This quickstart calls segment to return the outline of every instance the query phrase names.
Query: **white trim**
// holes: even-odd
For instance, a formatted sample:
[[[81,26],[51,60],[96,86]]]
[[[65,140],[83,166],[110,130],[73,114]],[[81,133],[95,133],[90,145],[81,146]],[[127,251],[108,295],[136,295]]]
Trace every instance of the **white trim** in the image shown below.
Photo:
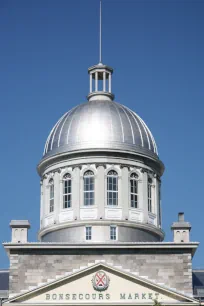
[[[104,173],[105,178],[107,178],[108,174],[109,171],[113,170],[117,172],[119,178],[120,176],[120,179],[122,174],[121,173],[121,169],[119,168],[119,164],[117,165],[116,163],[115,165],[107,164],[106,167],[107,168],[103,170],[105,170]]]
[[[116,244],[112,244],[109,242],[100,243],[96,242],[92,242],[92,246],[87,245],[83,243],[70,243],[62,242],[64,243],[58,242],[60,243],[54,242],[36,242],[22,243],[4,242],[3,245],[5,249],[41,249],[41,248],[46,249],[65,249],[82,248],[80,249],[87,248],[120,248],[118,249],[124,248],[147,249],[155,249],[153,248],[162,249],[197,249],[200,243],[198,242],[183,243],[167,242],[136,242],[138,243],[132,242],[120,242]],[[98,221],[90,221],[88,222],[92,225],[98,225]],[[115,221],[116,225],[121,225],[121,221]],[[110,220],[105,223],[111,225],[112,223]],[[87,220],[86,222],[79,222],[83,225],[87,224]],[[136,222],[132,222],[132,226],[134,226]],[[142,225],[141,223],[137,225]],[[151,225],[147,226],[150,227]]]
[[[90,165],[89,166],[85,166],[80,172],[81,172],[80,175],[80,177],[84,178],[82,177],[84,177],[84,173],[88,171],[92,171],[93,172],[95,177],[97,176],[97,171],[95,167],[95,164],[94,166]]]

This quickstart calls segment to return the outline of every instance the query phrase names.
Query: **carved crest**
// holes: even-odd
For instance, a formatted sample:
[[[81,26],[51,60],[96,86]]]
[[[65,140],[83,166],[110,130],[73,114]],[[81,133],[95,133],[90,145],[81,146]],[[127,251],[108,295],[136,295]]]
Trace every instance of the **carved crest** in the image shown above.
[[[98,291],[103,291],[107,289],[109,285],[110,281],[110,280],[106,273],[102,270],[101,270],[97,272],[96,272],[93,277],[92,280],[93,288]]]

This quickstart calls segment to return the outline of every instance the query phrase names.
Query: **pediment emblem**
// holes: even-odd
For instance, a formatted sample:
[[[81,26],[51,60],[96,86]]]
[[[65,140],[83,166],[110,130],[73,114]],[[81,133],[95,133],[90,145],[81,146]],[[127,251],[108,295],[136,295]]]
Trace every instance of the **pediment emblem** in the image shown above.
[[[93,276],[92,279],[93,288],[98,291],[104,291],[109,287],[110,279],[107,274],[102,270],[97,271]]]

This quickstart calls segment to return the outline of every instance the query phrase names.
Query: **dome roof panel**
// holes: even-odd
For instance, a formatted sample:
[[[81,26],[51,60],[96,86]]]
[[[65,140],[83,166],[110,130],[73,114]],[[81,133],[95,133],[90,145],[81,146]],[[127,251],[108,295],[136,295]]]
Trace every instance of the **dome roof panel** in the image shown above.
[[[117,108],[115,104],[111,103],[108,106],[108,107],[110,111],[110,116],[109,123],[111,126],[111,133],[108,135],[109,141],[121,142],[122,140],[123,128],[121,124],[120,117],[119,118]],[[111,139],[110,137],[111,135]]]
[[[157,158],[157,150],[155,141],[150,131],[142,119],[136,114],[125,106],[115,102],[107,100],[93,100],[79,105],[62,116],[50,133],[46,142],[44,153],[44,158],[63,153],[69,153],[79,151],[87,151],[96,150],[111,151],[109,150],[137,153]]]

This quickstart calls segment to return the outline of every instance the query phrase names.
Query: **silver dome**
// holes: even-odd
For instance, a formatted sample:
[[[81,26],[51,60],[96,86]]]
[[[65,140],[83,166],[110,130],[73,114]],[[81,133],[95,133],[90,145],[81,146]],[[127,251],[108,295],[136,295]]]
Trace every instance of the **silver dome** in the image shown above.
[[[150,157],[157,158],[158,153],[156,144],[152,134],[142,119],[135,113],[126,107],[116,102],[105,100],[94,100],[79,105],[74,108],[63,115],[53,128],[48,137],[45,146],[44,153],[44,157],[47,157],[62,153],[84,151],[105,151],[103,150],[138,153]]]

